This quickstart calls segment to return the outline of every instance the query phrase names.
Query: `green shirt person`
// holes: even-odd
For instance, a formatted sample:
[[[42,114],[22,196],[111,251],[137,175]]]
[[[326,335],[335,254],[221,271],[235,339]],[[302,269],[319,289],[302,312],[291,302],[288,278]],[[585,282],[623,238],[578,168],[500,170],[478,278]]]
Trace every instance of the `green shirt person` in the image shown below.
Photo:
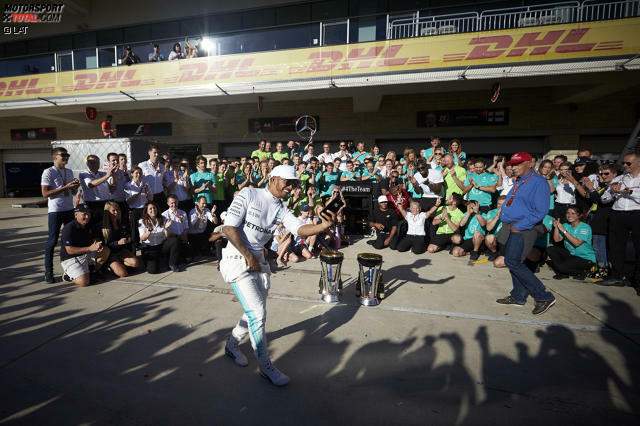
[[[267,151],[266,148],[266,141],[262,139],[259,143],[259,145],[258,149],[252,152],[250,157],[252,158],[257,157],[260,161],[265,160],[272,157],[272,156],[271,152]]]
[[[276,150],[277,151],[272,154],[272,158],[281,163],[283,158],[291,158],[288,152],[284,151],[284,147],[282,142],[277,142],[276,145]]]
[[[456,193],[463,195],[464,193],[464,183],[467,178],[467,173],[464,168],[456,165],[453,156],[450,154],[446,154],[443,159],[444,166],[441,171],[444,179],[445,198],[448,198],[451,194]]]

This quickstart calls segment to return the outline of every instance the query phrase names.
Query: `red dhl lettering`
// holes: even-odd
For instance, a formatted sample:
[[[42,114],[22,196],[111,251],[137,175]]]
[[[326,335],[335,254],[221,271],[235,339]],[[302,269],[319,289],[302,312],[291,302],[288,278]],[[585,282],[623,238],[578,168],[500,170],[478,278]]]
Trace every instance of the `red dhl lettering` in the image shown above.
[[[24,94],[31,95],[43,93],[42,92],[46,89],[42,88],[37,88],[39,78],[32,78],[28,79],[23,79],[11,80],[8,84],[4,82],[0,83],[0,96],[19,96]]]
[[[73,79],[77,82],[74,87],[68,86],[63,87],[63,91],[83,91],[106,88],[117,88],[119,84],[122,87],[136,86],[140,84],[141,80],[132,80],[136,73],[136,69],[123,71],[105,71],[99,75],[95,72],[89,72],[76,74]]]
[[[513,44],[513,38],[508,35],[482,37],[478,37],[470,40],[469,45],[478,45],[466,56],[465,60],[475,60],[495,58],[502,56],[504,53],[506,57],[519,57],[524,55],[528,51],[530,56],[547,54],[553,47],[555,53],[569,53],[590,51],[595,47],[597,43],[578,43],[590,29],[588,28],[569,30],[556,30],[544,32],[533,32],[522,35],[512,48],[510,48]]]

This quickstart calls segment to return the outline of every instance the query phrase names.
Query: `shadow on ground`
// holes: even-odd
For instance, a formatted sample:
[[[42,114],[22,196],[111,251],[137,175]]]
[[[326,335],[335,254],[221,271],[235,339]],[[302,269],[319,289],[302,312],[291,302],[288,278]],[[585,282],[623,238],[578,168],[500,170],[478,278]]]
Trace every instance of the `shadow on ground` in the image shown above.
[[[517,357],[494,351],[487,327],[478,325],[474,337],[466,340],[458,332],[421,334],[411,329],[405,338],[376,339],[374,327],[359,324],[358,307],[339,304],[316,316],[268,333],[269,341],[297,337],[296,345],[277,356],[277,365],[294,378],[292,384],[282,389],[271,386],[257,375],[253,358],[249,368],[237,368],[221,351],[232,326],[217,327],[215,313],[202,323],[188,325],[168,320],[176,314],[172,304],[181,293],[174,289],[141,295],[95,314],[79,314],[79,310],[66,307],[68,289],[57,287],[58,291],[38,289],[18,297],[30,301],[0,299],[0,348],[22,348],[12,356],[1,358],[0,383],[4,393],[0,411],[0,421],[24,424],[287,424],[534,424],[638,424],[640,353],[638,345],[616,331],[606,330],[601,333],[611,350],[624,359],[624,378],[613,370],[606,356],[576,342],[575,332],[556,324],[537,331],[538,349],[514,340]],[[627,315],[631,325],[640,322],[625,302],[602,295],[607,315]],[[365,343],[353,348],[354,342],[336,337],[343,326],[363,329]],[[469,367],[471,353],[479,354],[480,372],[475,379]],[[43,340],[50,328],[56,330]]]

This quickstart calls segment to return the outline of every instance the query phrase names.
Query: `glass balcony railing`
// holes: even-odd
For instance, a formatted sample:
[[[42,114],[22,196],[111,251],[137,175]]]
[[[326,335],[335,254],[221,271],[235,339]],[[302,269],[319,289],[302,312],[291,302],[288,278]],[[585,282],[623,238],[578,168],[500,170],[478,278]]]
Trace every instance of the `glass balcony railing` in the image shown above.
[[[199,56],[214,56],[267,51],[337,45],[374,41],[515,28],[555,24],[628,18],[640,16],[640,0],[623,0],[607,2],[596,0],[586,0],[581,3],[577,1],[537,5],[433,16],[423,11],[393,15],[371,15],[324,22],[319,22],[208,36],[199,49]],[[29,56],[24,56],[0,60],[0,77],[6,77],[49,72],[90,69],[123,65],[122,60],[125,54],[125,47],[130,45],[143,62],[147,62],[153,50],[153,44],[158,44],[160,53],[167,59],[177,39],[170,39],[75,50]],[[195,36],[190,36],[186,38],[191,46],[196,44]],[[185,41],[180,39],[181,49],[184,53]]]

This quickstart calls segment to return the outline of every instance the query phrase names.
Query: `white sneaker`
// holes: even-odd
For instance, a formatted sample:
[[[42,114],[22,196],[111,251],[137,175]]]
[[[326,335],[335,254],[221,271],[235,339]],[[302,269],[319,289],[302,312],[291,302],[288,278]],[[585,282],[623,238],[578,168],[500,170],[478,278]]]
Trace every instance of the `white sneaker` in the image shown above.
[[[243,354],[238,345],[238,341],[232,336],[230,336],[226,344],[225,349],[225,354],[234,360],[235,364],[242,367],[246,367],[248,365],[248,361],[247,357]]]
[[[290,378],[283,373],[278,370],[269,360],[267,363],[260,366],[260,375],[269,380],[273,384],[277,386],[285,386],[290,382]]]

